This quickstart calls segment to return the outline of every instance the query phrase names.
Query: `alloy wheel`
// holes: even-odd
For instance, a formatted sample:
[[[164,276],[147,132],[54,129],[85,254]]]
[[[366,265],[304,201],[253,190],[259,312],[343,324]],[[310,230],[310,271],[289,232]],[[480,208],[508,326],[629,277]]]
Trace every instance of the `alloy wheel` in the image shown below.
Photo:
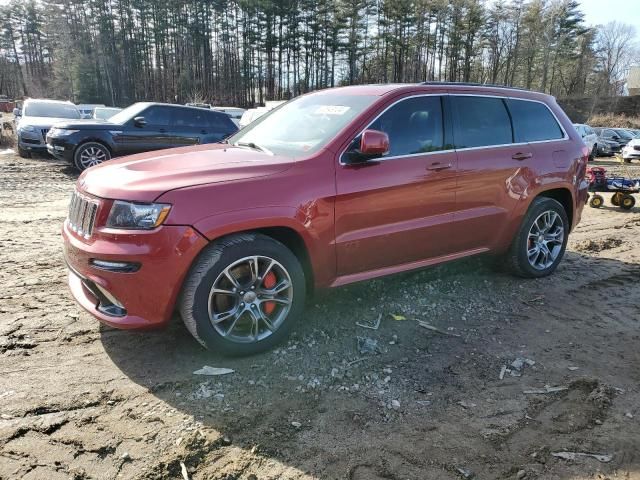
[[[219,334],[226,339],[238,343],[251,343],[263,340],[275,332],[285,320],[291,308],[293,300],[293,283],[289,274],[282,264],[267,256],[249,256],[236,261],[224,269],[215,280],[209,294],[208,309],[210,322]]]
[[[80,154],[79,162],[84,169],[103,163],[107,159],[107,155],[104,149],[96,146],[89,146],[84,149]]]
[[[562,219],[558,213],[552,210],[548,210],[539,215],[533,223],[529,231],[527,246],[527,255],[529,263],[532,267],[538,270],[544,270],[553,265],[562,250],[565,232]]]

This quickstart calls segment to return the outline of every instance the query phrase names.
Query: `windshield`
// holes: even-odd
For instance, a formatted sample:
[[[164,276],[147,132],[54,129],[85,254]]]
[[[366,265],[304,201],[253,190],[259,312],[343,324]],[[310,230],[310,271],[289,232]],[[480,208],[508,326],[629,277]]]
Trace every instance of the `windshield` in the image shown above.
[[[633,136],[625,130],[617,129],[615,131],[618,135],[624,139],[629,140],[633,139]]]
[[[25,104],[24,116],[39,117],[64,118],[76,119],[80,119],[80,114],[75,105],[69,104],[49,102],[29,102]]]
[[[301,97],[293,100],[266,114],[227,140],[231,144],[266,150],[275,154],[295,157],[316,152],[328,144],[342,128],[373,103],[379,97],[364,95],[337,95],[320,93]]]
[[[135,117],[139,115],[149,104],[143,103],[136,103],[131,105],[123,110],[110,117],[109,120],[110,122],[118,124],[123,124]]]

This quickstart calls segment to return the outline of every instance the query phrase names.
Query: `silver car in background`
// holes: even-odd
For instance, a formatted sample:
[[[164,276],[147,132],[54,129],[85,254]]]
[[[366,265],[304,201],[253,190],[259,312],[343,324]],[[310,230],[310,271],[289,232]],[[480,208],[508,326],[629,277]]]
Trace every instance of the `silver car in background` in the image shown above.
[[[81,119],[81,114],[72,102],[40,99],[29,99],[24,102],[22,109],[17,111],[16,131],[18,143],[18,152],[21,157],[25,158],[29,158],[32,152],[46,153],[47,151],[45,140],[46,134],[53,124],[69,119]]]
[[[574,124],[575,129],[580,135],[583,141],[589,150],[589,160],[593,160],[596,156],[598,152],[598,136],[591,126],[584,124]]]

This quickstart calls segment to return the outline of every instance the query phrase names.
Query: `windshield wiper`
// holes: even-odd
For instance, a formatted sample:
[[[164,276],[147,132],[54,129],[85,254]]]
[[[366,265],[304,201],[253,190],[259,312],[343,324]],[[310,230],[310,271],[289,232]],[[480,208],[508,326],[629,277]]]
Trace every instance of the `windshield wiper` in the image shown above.
[[[253,142],[237,142],[233,146],[247,147],[270,155],[274,155],[271,151],[266,148],[259,145]]]

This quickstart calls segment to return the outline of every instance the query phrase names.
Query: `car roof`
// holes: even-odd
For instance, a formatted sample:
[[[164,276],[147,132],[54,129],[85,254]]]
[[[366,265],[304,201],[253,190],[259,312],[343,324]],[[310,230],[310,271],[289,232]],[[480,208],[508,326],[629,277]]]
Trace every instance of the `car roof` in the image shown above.
[[[409,83],[354,85],[320,90],[311,93],[321,95],[366,95],[381,96],[393,93],[398,93],[422,91],[426,93],[436,90],[438,91],[447,90],[451,93],[458,91],[467,94],[471,92],[481,95],[482,94],[500,96],[510,96],[542,100],[548,100],[554,97],[543,93],[518,88],[499,85],[467,83],[457,82],[424,82],[422,83]]]
[[[179,104],[175,104],[159,102],[135,102],[138,104],[143,104],[147,106],[166,106],[170,107],[177,108],[187,109],[199,112],[207,111],[215,113],[220,113],[222,112],[217,112],[211,109],[201,108],[202,107],[188,106]]]
[[[70,105],[77,106],[70,101],[66,101],[49,99],[29,98],[24,101],[24,103],[38,102],[47,103],[52,103]]]

